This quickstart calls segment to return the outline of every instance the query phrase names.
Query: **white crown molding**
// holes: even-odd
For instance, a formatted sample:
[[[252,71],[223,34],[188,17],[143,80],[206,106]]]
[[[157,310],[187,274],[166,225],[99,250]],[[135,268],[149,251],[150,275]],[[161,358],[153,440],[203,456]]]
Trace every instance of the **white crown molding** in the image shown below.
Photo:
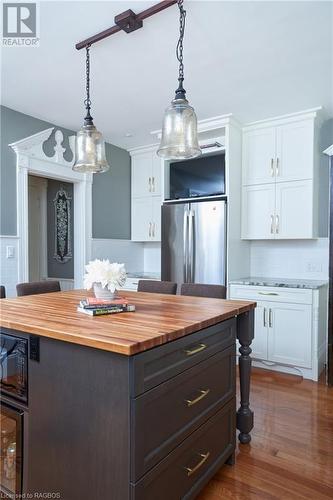
[[[229,125],[232,125],[240,128],[241,126],[240,122],[231,114],[224,114],[226,115],[221,115],[198,121],[198,134],[212,131],[217,131],[224,128]],[[162,131],[160,130],[151,131],[151,135],[157,136],[160,140]]]
[[[328,148],[323,151],[323,153],[329,156],[333,156],[333,143],[332,145],[328,147]]]
[[[297,121],[301,119],[314,119],[318,117],[318,114],[324,109],[320,106],[301,111],[260,120],[254,122],[248,123],[244,126],[243,130],[246,131],[253,128],[263,128],[268,127],[274,125],[274,126],[287,123],[291,123]]]
[[[69,139],[70,149],[73,154],[73,160],[68,161],[63,157],[66,150],[62,145],[64,138],[63,134],[61,130],[56,130],[55,135],[55,139],[56,143],[54,147],[54,156],[47,156],[43,150],[43,145],[50,137],[55,128],[56,127],[52,127],[10,144],[9,145],[20,158],[25,157],[33,158],[55,163],[65,166],[71,167],[74,161],[74,152],[75,136],[70,136]],[[20,166],[24,168],[24,161],[20,160]]]

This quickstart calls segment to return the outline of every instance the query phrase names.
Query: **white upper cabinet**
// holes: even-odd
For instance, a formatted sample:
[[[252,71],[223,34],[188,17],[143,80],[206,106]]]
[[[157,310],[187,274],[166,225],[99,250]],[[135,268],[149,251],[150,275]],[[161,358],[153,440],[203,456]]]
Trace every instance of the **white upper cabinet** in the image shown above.
[[[156,195],[161,195],[161,161],[157,156],[155,151],[148,151],[150,152],[139,153],[132,156],[132,197],[138,197]]]
[[[155,148],[149,148],[144,151],[135,152],[131,154],[132,188],[132,206],[131,229],[131,239],[134,241],[159,241],[161,237],[161,171],[162,169],[161,160],[157,157]]]
[[[275,175],[274,166],[276,146],[276,129],[273,127],[256,130],[251,130],[244,133],[243,140],[243,184],[247,185],[269,183],[273,182]]]
[[[243,134],[243,191],[242,214],[242,239],[305,239],[318,237],[318,207],[321,202],[318,193],[320,171],[317,159],[316,148],[318,150],[316,129],[317,125],[317,109],[306,112],[256,123],[245,127]]]
[[[314,127],[313,120],[301,120],[301,121],[280,126],[276,128],[276,145],[275,168],[276,181],[280,182],[307,179],[311,179],[313,175],[314,155]]]
[[[243,189],[242,224],[242,238],[247,239],[274,239],[275,237],[274,227],[275,221],[275,184],[264,184],[262,185],[248,186]]]
[[[314,227],[313,212],[313,185],[310,179],[305,181],[295,181],[276,184],[276,208],[274,226],[275,239],[304,238],[312,238],[315,233],[316,228]]]

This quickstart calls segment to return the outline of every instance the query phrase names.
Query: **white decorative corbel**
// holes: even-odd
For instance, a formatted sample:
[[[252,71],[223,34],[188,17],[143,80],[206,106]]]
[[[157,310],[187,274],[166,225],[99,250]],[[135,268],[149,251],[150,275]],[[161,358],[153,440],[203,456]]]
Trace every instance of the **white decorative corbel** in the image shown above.
[[[324,149],[323,153],[329,156],[333,156],[333,144],[325,150]]]
[[[54,156],[48,156],[44,153],[43,146],[46,141],[48,141],[52,133],[56,129],[52,127],[10,144],[8,145],[17,153],[18,158],[29,157],[56,163],[65,166],[71,167],[74,161],[75,136],[69,137],[69,147],[73,154],[73,159],[69,162],[63,157],[66,150],[62,145],[64,138],[62,131],[58,129],[55,133],[55,140],[56,144],[54,147]]]

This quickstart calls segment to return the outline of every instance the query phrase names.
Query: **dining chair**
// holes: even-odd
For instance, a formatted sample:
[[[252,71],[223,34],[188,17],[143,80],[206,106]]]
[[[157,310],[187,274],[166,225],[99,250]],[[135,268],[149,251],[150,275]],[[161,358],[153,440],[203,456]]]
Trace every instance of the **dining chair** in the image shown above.
[[[62,291],[61,290],[59,281],[53,280],[45,281],[25,283],[20,283],[16,285],[17,296],[22,296],[39,294]]]
[[[177,283],[173,282],[164,281],[150,280],[139,280],[138,285],[138,292],[145,292],[165,294],[171,294],[175,295],[177,290]]]
[[[6,293],[5,286],[1,285],[0,288],[0,299],[6,298]]]
[[[181,295],[190,296],[195,296],[211,298],[215,298],[226,299],[226,287],[221,285],[204,284],[194,283],[183,283],[181,286]]]

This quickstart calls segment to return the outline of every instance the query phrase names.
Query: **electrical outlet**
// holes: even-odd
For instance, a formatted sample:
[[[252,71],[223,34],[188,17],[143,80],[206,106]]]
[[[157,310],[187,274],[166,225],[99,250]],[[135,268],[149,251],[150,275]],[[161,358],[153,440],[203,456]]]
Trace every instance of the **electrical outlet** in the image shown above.
[[[6,249],[6,257],[7,259],[14,258],[15,256],[15,247],[13,246],[7,246]]]
[[[307,271],[313,273],[317,273],[322,272],[322,264],[319,262],[308,262],[307,267]]]

